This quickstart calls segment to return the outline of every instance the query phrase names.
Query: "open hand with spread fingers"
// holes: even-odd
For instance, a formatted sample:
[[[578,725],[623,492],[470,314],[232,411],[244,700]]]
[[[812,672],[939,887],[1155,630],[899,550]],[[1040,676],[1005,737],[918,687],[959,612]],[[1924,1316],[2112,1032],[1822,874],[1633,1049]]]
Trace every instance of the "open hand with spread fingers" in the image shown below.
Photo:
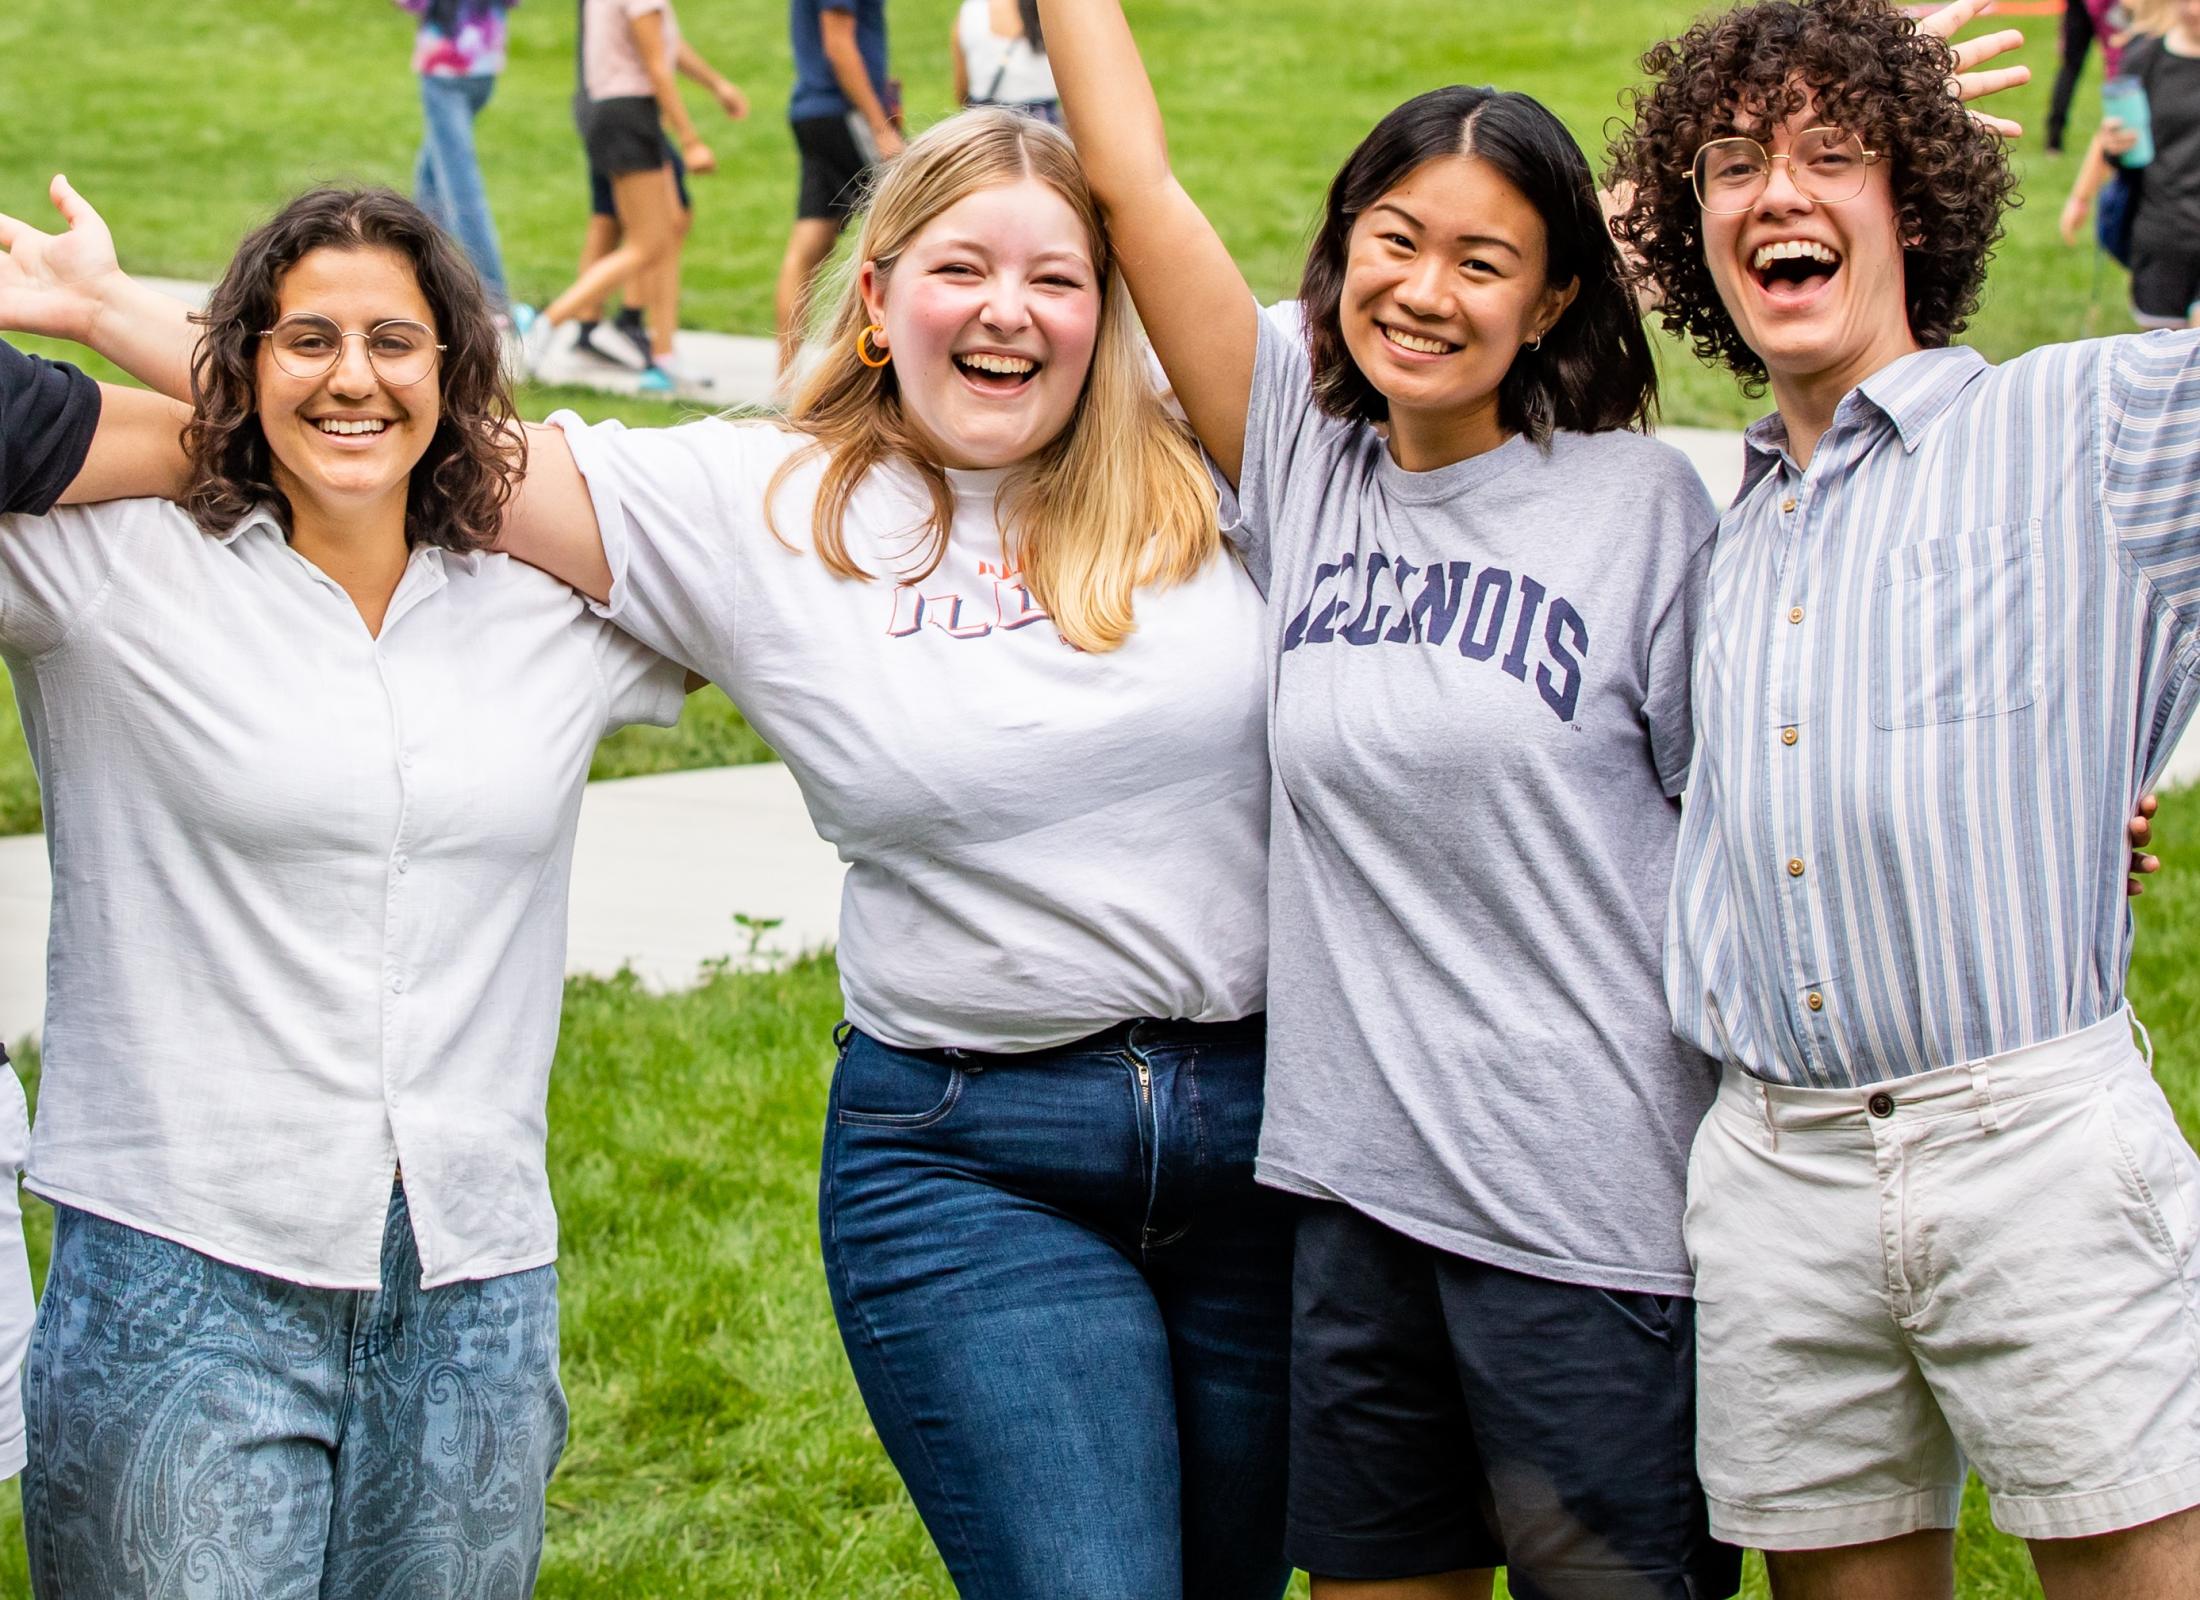
[[[1982,70],[1983,64],[2021,47],[2026,41],[2020,30],[2007,29],[1955,44],[1953,35],[1990,8],[1993,0],[1954,0],[1920,20],[1919,31],[1949,41],[1954,53],[1956,71],[1949,82],[1950,92],[1967,104],[2031,81],[2029,66],[2013,65]],[[1970,115],[2004,137],[2018,137],[2023,131],[2019,122],[1974,108]]]
[[[53,235],[12,216],[0,215],[0,326],[12,331],[89,343],[107,294],[122,278],[111,235],[103,219],[73,188],[64,176],[55,176],[48,193],[67,224],[66,232]]]

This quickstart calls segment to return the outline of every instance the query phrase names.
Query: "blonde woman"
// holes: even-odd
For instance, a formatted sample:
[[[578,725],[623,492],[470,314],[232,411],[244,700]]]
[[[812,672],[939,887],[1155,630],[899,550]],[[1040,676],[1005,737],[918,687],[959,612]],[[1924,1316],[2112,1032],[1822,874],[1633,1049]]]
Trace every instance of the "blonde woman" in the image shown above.
[[[1159,409],[1095,205],[1066,138],[1054,128],[1000,109],[967,112],[918,138],[880,184],[787,422],[711,420],[634,432],[563,415],[536,433],[503,547],[586,591],[618,625],[724,686],[801,782],[816,826],[849,860],[839,945],[846,1006],[825,1137],[819,1216],[832,1301],[864,1399],[963,1595],[1274,1600],[1288,1576],[1281,1555],[1291,1236],[1286,1200],[1253,1184],[1264,1044],[1266,775],[1261,599],[1217,535],[1215,496],[1189,437]],[[74,316],[112,344],[148,318]]]
[[[829,1284],[846,1347],[875,1424],[965,1596],[1274,1597],[1287,1577],[1280,1553],[1290,1243],[1283,1202],[1252,1183],[1263,1055],[1266,788],[1260,598],[1218,540],[1213,492],[1191,442],[1158,408],[1093,200],[1062,134],[995,109],[965,113],[918,138],[881,184],[787,423],[712,421],[641,432],[564,417],[538,443],[506,547],[600,597],[620,625],[722,684],[797,775],[818,828],[850,862],[839,943],[847,1010],[826,1129],[819,1213]]]

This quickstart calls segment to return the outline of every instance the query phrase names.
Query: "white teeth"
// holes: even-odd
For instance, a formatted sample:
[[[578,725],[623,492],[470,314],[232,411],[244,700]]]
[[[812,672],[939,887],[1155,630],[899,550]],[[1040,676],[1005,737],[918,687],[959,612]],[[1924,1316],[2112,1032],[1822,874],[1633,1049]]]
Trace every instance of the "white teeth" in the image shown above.
[[[386,430],[388,423],[378,419],[317,419],[313,425],[325,433],[348,436],[353,435],[376,434]]]
[[[1830,266],[1838,266],[1840,259],[1838,253],[1815,241],[1801,240],[1787,240],[1761,246],[1752,258],[1752,269],[1761,271],[1775,261],[1785,259],[1809,259]]]
[[[1449,353],[1454,347],[1445,342],[1408,333],[1398,329],[1386,326],[1384,331],[1391,341],[1408,350],[1437,355]]]
[[[1027,358],[980,352],[963,355],[957,358],[963,364],[981,371],[1000,375],[1023,376],[1036,370],[1037,363]]]

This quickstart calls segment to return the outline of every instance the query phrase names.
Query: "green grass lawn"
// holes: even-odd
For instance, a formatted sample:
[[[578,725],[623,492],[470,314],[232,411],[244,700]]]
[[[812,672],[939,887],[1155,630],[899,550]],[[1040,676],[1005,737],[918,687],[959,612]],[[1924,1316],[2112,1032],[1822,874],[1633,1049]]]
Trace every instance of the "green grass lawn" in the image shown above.
[[[544,1600],[754,1596],[772,1600],[945,1600],[952,1592],[865,1417],[837,1344],[817,1256],[813,1195],[838,993],[832,962],[819,958],[781,974],[723,977],[687,995],[651,998],[626,981],[571,983],[551,1097],[551,1169],[563,1226],[563,1371],[573,1410],[571,1446],[552,1488]],[[2142,902],[2133,994],[2157,1041],[2159,1071],[2190,1136],[2200,1140],[2200,793],[2169,801],[2160,831],[2167,871]],[[2012,1600],[2037,1594],[2021,1546],[1991,1530],[1975,1487],[1960,1545],[1959,1593],[1969,1600]],[[28,1592],[10,1490],[0,1492],[0,1598]],[[43,1271],[48,1214],[32,1202],[33,1263]]]

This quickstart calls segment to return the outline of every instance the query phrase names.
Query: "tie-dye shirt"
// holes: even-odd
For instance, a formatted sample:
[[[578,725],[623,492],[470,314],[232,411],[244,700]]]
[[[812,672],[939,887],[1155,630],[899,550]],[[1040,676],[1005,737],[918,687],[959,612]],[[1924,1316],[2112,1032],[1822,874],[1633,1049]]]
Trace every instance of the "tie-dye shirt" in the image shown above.
[[[518,0],[396,0],[398,6],[421,17],[413,57],[413,69],[422,76],[480,76],[500,74],[506,63],[507,12]]]

